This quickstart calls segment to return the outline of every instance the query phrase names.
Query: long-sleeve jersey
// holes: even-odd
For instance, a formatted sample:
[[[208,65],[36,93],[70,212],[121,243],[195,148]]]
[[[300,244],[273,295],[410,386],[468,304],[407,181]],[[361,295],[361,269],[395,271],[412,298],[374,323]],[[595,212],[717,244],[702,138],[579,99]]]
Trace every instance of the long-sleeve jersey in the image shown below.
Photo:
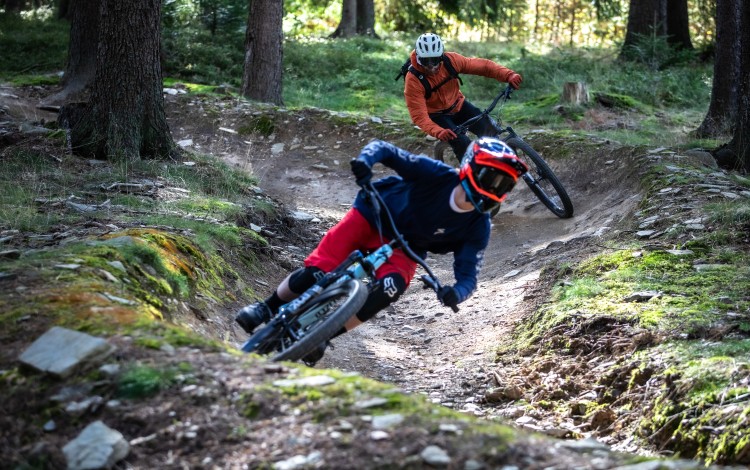
[[[405,76],[404,97],[412,122],[426,133],[435,137],[443,128],[430,119],[429,114],[445,110],[453,107],[453,112],[460,111],[465,98],[460,90],[458,80],[450,80],[432,93],[429,99],[425,100],[425,88],[414,74],[408,72]],[[456,72],[466,74],[479,75],[505,82],[516,72],[487,59],[477,58],[468,58],[454,52],[445,52]],[[434,75],[427,75],[428,82],[434,87],[445,80],[451,74],[443,64]],[[418,64],[415,51],[411,53],[411,64],[418,72],[424,72],[424,68]]]
[[[454,274],[456,281],[454,287],[461,303],[476,289],[478,273],[481,267],[484,251],[489,242],[490,228],[490,215],[473,210],[468,212],[456,212],[451,205],[451,198],[460,182],[457,171],[451,166],[425,156],[412,154],[389,143],[375,140],[365,146],[358,157],[366,162],[370,167],[379,162],[395,171],[399,175],[386,177],[373,183],[382,196],[392,215],[397,227],[411,248],[423,258],[428,253],[454,253]],[[371,205],[364,198],[364,193],[360,192],[353,205],[374,227],[377,221]],[[381,221],[385,237],[394,238],[386,221]]]

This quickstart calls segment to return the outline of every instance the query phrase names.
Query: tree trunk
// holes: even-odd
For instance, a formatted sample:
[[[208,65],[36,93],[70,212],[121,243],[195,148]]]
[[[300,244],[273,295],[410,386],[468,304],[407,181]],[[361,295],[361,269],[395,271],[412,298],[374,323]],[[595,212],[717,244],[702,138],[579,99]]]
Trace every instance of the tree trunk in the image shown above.
[[[344,38],[353,37],[357,32],[357,0],[343,0],[341,16],[341,20],[337,28],[330,36],[332,39],[337,37]]]
[[[245,43],[245,54],[242,95],[249,99],[283,105],[282,92],[283,29],[282,31],[283,5],[282,0],[251,0]]]
[[[586,84],[581,82],[566,82],[563,86],[561,101],[563,103],[579,106],[589,102],[589,96]]]
[[[57,11],[57,15],[58,19],[69,19],[70,9],[70,0],[60,0]]]
[[[667,0],[667,17],[666,28],[669,44],[676,47],[677,49],[692,50],[693,46],[690,37],[688,9],[687,0]]]
[[[737,118],[733,139],[727,144],[735,156],[735,167],[750,172],[750,3],[746,0],[737,0],[741,11],[739,28],[741,32],[741,42],[740,46],[741,56],[738,109]]]
[[[18,13],[24,9],[25,4],[25,0],[5,0],[5,9],[6,13]]]
[[[70,6],[69,15],[71,22],[67,66],[61,82],[63,89],[54,95],[45,99],[43,104],[48,106],[61,105],[69,101],[82,101],[86,100],[84,93],[90,86],[95,78],[97,54],[97,47],[99,39],[100,9],[100,0],[79,1],[74,0]]]
[[[375,25],[375,11],[374,0],[357,0],[356,7],[356,34],[366,36],[377,37],[374,29]]]
[[[175,146],[171,137],[164,110],[162,75],[159,58],[161,0],[101,0],[100,34],[95,77],[92,87],[91,100],[82,112],[76,122],[62,122],[63,126],[69,128],[74,154],[101,159],[122,159],[133,160],[149,157],[158,158],[175,156]],[[70,114],[65,112],[65,105],[60,114],[61,121]]]
[[[709,108],[703,121],[696,131],[697,137],[716,137],[729,134],[736,118],[737,108],[737,86],[741,56],[739,55],[741,32],[739,28],[740,10],[740,0],[718,0],[716,12],[716,36],[713,81]]]
[[[630,0],[630,7],[628,16],[627,29],[625,40],[622,47],[622,54],[628,55],[627,50],[636,45],[640,37],[649,36],[653,34],[664,35],[666,31],[665,27],[666,23],[666,0]]]

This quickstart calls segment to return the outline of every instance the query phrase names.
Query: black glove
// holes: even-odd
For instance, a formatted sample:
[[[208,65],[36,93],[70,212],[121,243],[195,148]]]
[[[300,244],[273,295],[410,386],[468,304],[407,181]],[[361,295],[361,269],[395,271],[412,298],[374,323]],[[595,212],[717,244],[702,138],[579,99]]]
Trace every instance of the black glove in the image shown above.
[[[458,295],[456,291],[453,287],[447,286],[442,286],[439,290],[437,295],[442,304],[449,307],[453,308],[457,307],[458,301]]]
[[[352,171],[356,179],[356,184],[361,187],[369,183],[372,178],[372,170],[370,166],[363,160],[358,158],[354,158],[350,163]]]

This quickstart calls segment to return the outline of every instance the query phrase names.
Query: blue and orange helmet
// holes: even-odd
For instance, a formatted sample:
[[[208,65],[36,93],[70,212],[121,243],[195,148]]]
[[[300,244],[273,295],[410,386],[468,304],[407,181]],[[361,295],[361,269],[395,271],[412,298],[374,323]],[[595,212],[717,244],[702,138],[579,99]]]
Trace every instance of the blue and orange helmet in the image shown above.
[[[491,137],[483,137],[472,142],[467,149],[462,160],[459,172],[459,178],[468,198],[479,212],[488,212],[497,207],[514,187],[519,177],[528,171],[528,167],[505,142],[497,138]]]

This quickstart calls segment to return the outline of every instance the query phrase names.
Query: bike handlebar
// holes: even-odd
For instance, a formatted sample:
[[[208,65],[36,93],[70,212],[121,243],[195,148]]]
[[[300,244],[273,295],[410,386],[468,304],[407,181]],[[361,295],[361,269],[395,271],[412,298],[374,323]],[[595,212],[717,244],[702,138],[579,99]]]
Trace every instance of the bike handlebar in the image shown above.
[[[374,207],[375,212],[379,215],[381,206],[383,208],[395,239],[395,245],[400,248],[412,259],[424,269],[428,274],[422,274],[421,279],[424,283],[426,288],[432,288],[437,294],[442,287],[439,281],[425,261],[412,250],[397,228],[390,211],[379,193],[374,187],[371,182],[369,182],[361,186],[370,199]],[[450,306],[455,313],[459,311],[458,306]]]
[[[493,100],[489,106],[478,115],[469,119],[456,127],[453,131],[458,135],[466,133],[471,125],[478,121],[486,116],[488,116],[497,105],[502,98],[504,102],[509,100],[514,89],[509,83]]]

